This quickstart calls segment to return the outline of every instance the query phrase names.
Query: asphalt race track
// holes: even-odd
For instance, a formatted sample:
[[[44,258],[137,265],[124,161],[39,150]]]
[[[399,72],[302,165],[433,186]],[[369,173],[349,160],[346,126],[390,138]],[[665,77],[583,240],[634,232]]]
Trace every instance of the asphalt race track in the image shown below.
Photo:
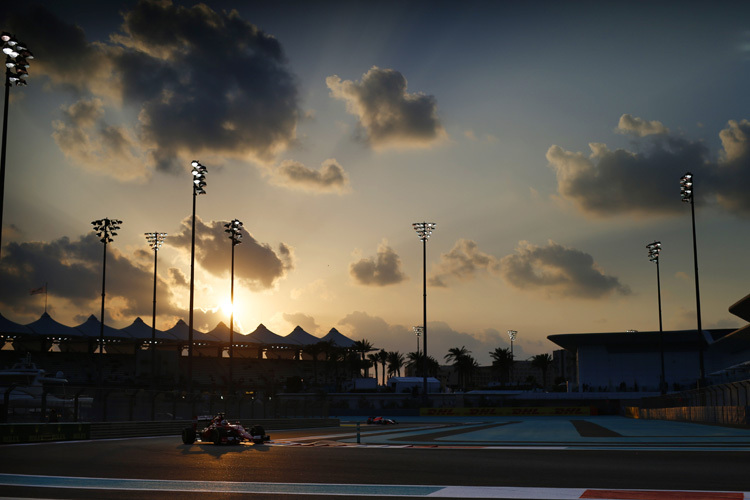
[[[457,419],[415,417],[393,426],[367,426],[362,418],[343,423],[339,428],[270,432],[273,441],[265,445],[217,446],[206,444],[183,445],[179,436],[167,437],[0,446],[0,496],[7,498],[115,498],[119,499],[268,498],[510,498],[539,499],[608,498],[640,500],[684,499],[689,500],[750,499],[750,430],[671,422],[632,420],[619,417],[549,417]]]

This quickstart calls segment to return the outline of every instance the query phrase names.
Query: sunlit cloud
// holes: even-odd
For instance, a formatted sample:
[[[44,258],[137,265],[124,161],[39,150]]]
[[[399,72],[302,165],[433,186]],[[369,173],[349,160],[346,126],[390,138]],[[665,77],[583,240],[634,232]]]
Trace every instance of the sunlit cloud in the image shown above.
[[[659,121],[648,121],[638,117],[634,117],[629,114],[623,114],[620,118],[616,131],[622,133],[629,133],[641,137],[652,135],[668,134],[669,130]]]
[[[618,278],[604,273],[597,265],[592,256],[579,250],[568,248],[551,241],[545,246],[538,246],[522,240],[518,245],[514,254],[503,257],[500,262],[500,271],[506,282],[515,288],[526,290],[540,290],[550,297],[567,297],[593,299],[607,296],[614,293],[622,295],[631,294],[629,287],[620,283]]]
[[[349,270],[350,274],[355,280],[359,284],[371,286],[385,286],[399,283],[409,278],[401,271],[401,261],[399,255],[384,240],[378,247],[376,256],[369,258],[363,258],[356,262],[350,264]]]
[[[273,182],[278,185],[319,193],[333,192],[342,193],[348,191],[350,186],[348,176],[341,165],[334,159],[327,159],[322,164],[320,168],[316,170],[296,161],[290,160],[285,161],[274,171]]]
[[[62,152],[75,164],[99,174],[107,174],[124,181],[144,179],[148,174],[145,164],[146,160],[137,138],[131,131],[124,127],[109,125],[104,119],[104,108],[100,99],[83,99],[62,110],[63,119],[53,121],[53,138]]]
[[[241,243],[235,247],[235,279],[253,290],[261,290],[273,288],[279,280],[284,278],[293,267],[294,257],[292,247],[281,242],[275,251],[269,244],[259,242],[243,229]],[[225,230],[224,221],[213,221],[205,223],[196,215],[196,259],[202,268],[214,276],[222,277],[229,276],[232,245]],[[166,244],[182,250],[186,252],[190,252],[192,233],[190,217],[183,219],[180,229],[175,233],[170,233],[170,238],[166,240]]]
[[[607,216],[624,214],[639,215],[667,215],[685,212],[679,197],[679,179],[687,170],[693,173],[696,185],[696,200],[714,204],[732,213],[745,217],[750,216],[750,199],[746,194],[746,186],[750,185],[750,121],[731,121],[719,135],[723,149],[712,159],[707,147],[704,143],[673,136],[664,132],[646,137],[646,143],[635,142],[642,150],[633,152],[622,149],[611,150],[601,143],[589,143],[591,153],[587,156],[580,152],[567,151],[556,145],[549,147],[546,156],[557,176],[558,192],[562,198],[571,202],[586,215]]]
[[[362,77],[361,83],[343,79],[336,75],[327,77],[326,82],[332,97],[346,102],[347,111],[358,118],[364,140],[376,149],[392,147],[425,147],[430,146],[446,138],[446,133],[437,115],[437,102],[434,97],[420,93],[407,93],[407,79],[396,70],[373,67]]]
[[[320,327],[312,316],[302,313],[284,313],[282,316],[285,321],[294,327],[299,326],[308,333],[313,334],[317,333],[320,329]]]
[[[304,286],[292,289],[290,293],[290,298],[294,300],[298,300],[308,296],[313,296],[317,299],[325,301],[330,301],[335,298],[335,294],[331,292],[323,279],[318,279]]]
[[[449,252],[441,255],[440,261],[434,269],[429,280],[431,286],[446,287],[448,282],[452,278],[463,281],[471,280],[481,271],[497,274],[499,270],[499,260],[493,256],[480,251],[475,241],[460,238]]]

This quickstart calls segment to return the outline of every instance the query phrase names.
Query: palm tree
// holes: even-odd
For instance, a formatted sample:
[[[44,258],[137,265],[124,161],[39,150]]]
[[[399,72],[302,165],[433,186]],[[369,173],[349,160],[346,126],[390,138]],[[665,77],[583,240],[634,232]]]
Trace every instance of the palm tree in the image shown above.
[[[458,386],[465,390],[465,378],[466,370],[469,365],[466,360],[467,356],[470,358],[470,351],[465,348],[465,346],[459,347],[461,348],[456,347],[449,349],[448,354],[444,355],[445,362],[453,362],[453,367],[457,374],[458,378]]]
[[[388,371],[389,375],[401,376],[401,369],[404,363],[404,355],[396,351],[392,351],[394,352],[389,352],[387,357],[388,363]]]
[[[388,362],[388,353],[383,349],[381,349],[377,354],[379,362],[381,363],[382,367],[382,385],[385,386],[386,368],[386,366]]]
[[[509,372],[513,362],[513,355],[510,350],[510,348],[497,348],[489,353],[493,360],[492,367],[499,373],[501,382],[506,383],[509,377]]]
[[[552,356],[548,353],[536,355],[531,357],[531,365],[537,369],[541,370],[542,374],[542,388],[546,390],[546,376],[548,368],[552,365],[553,361]]]
[[[302,351],[312,357],[313,371],[313,383],[317,385],[317,365],[318,357],[323,351],[321,344],[321,341],[313,344],[309,344],[303,347]]]
[[[422,363],[423,357],[421,353],[413,351],[406,354],[406,368],[412,372],[413,376],[420,376],[421,374]]]
[[[365,361],[365,354],[373,350],[373,346],[368,340],[363,339],[358,341],[355,341],[351,348],[354,352],[360,353],[362,361]],[[368,377],[369,375],[367,369],[366,367],[365,369],[364,377]]]
[[[466,391],[467,384],[470,389],[473,384],[472,379],[473,374],[476,368],[479,366],[477,362],[471,355],[468,354],[461,357],[456,364],[456,368],[463,382],[462,388]]]
[[[375,376],[376,382],[377,384],[378,376],[378,369],[379,357],[377,353],[373,353],[371,354],[367,354],[367,359],[370,364],[374,367],[375,371]]]

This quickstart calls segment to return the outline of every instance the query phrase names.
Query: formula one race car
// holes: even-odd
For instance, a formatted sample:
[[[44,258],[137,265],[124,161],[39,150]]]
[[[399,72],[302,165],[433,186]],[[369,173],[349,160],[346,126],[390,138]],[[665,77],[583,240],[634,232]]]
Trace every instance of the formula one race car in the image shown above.
[[[239,444],[243,441],[250,441],[256,444],[261,444],[270,440],[270,436],[266,434],[264,428],[259,425],[254,425],[249,432],[239,423],[231,424],[227,421],[223,413],[221,413],[214,417],[198,417],[192,427],[187,427],[182,430],[182,440],[184,444],[193,444],[197,439],[205,443],[209,442],[217,445],[224,444]],[[204,421],[207,425],[199,432],[198,427],[198,421]]]
[[[389,418],[386,418],[381,416],[371,417],[373,416],[367,418],[367,424],[388,425],[393,425],[398,423],[394,420]]]

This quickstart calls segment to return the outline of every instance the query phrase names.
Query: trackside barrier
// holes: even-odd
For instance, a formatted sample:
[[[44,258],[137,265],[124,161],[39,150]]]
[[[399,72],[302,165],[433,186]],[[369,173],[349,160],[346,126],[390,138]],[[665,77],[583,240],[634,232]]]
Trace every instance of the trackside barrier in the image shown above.
[[[585,407],[492,407],[476,408],[472,407],[468,408],[420,408],[420,416],[588,416],[597,414],[596,409],[587,406]]]
[[[79,423],[31,424],[0,424],[0,443],[5,444],[73,440],[167,436],[172,435],[179,438],[183,428],[193,426],[193,420],[170,420],[163,421]],[[268,431],[292,429],[328,427],[339,427],[339,419],[326,418],[316,419],[266,419],[240,420],[240,424],[248,428],[254,425],[261,425]]]
[[[633,418],[678,421],[727,425],[750,426],[750,407],[746,406],[693,406],[691,407],[653,408],[647,408],[629,407],[625,409],[625,415]]]
[[[85,423],[17,423],[13,424],[0,424],[0,444],[31,443],[72,440],[83,440],[90,439],[91,424]]]

